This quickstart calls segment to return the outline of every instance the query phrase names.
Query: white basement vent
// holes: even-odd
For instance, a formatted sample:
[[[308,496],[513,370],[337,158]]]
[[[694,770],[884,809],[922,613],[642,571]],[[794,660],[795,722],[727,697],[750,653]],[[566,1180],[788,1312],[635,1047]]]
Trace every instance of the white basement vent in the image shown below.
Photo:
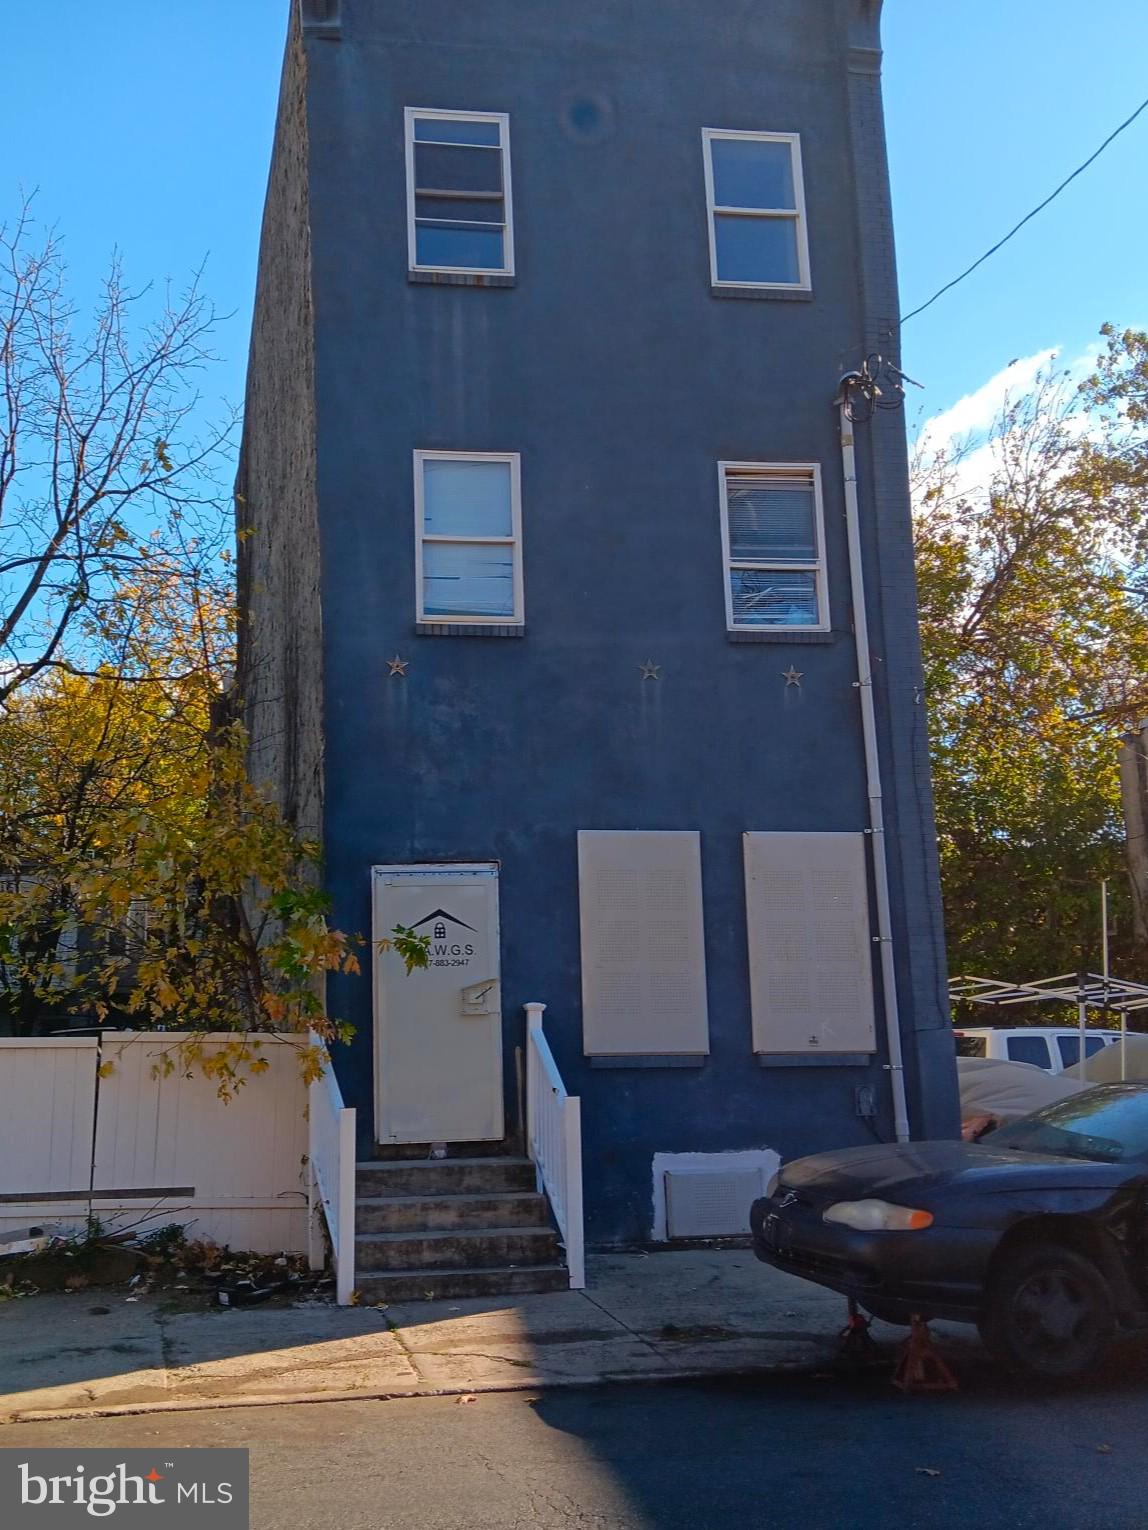
[[[666,1170],[664,1176],[667,1236],[671,1238],[690,1238],[747,1235],[749,1231],[749,1212],[753,1201],[765,1193],[765,1174],[761,1167],[698,1167]]]

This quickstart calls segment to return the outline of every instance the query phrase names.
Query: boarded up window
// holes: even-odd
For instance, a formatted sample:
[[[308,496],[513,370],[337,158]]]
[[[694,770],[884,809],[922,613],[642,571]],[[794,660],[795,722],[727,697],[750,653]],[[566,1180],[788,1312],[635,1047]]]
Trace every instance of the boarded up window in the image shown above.
[[[765,1054],[806,1054],[874,1051],[875,1043],[872,944],[869,922],[865,838],[861,833],[778,833],[746,833],[744,841],[749,960],[754,1051]]]
[[[708,1037],[699,837],[696,832],[581,831],[578,835],[584,1049],[587,1055],[695,1055],[708,1053]]]

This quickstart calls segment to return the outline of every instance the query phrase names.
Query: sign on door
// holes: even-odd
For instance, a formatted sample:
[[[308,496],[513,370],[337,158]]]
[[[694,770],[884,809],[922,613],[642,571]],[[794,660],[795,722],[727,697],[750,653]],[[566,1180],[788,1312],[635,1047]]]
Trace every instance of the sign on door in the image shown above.
[[[380,1143],[420,1143],[500,1140],[504,1135],[497,864],[373,867],[373,961],[375,977],[376,1132]],[[429,937],[428,968],[408,974],[398,954],[378,947],[398,924]]]

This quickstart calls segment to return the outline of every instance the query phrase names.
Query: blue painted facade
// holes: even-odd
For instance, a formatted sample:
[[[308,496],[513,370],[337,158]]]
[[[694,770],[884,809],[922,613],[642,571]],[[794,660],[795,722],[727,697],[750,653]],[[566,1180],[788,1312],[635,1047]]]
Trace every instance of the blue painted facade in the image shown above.
[[[332,0],[304,3],[322,652],[326,875],[340,927],[369,930],[369,867],[391,862],[499,861],[508,1133],[518,1130],[514,1061],[527,999],[547,1003],[547,1031],[568,1088],[582,1096],[588,1238],[621,1243],[649,1236],[652,1154],[774,1147],[786,1157],[870,1138],[854,1107],[859,1083],[876,1087],[882,1135],[892,1134],[883,1039],[871,1066],[761,1067],[751,1050],[741,835],[747,830],[862,830],[868,822],[835,400],[838,378],[874,349],[896,355],[896,291],[880,106],[876,5],[864,0],[578,0]],[[914,604],[903,419],[888,413],[857,429],[862,523],[889,839],[896,956],[913,1135],[951,1134],[956,1110]],[[710,1034],[710,1057],[697,1068],[591,1068],[581,1049],[577,830],[688,829],[701,831]],[[415,449],[521,452],[526,625],[521,637],[420,635],[416,630],[411,456]],[[407,106],[510,113],[517,272],[511,287],[436,285],[408,280],[403,113]],[[822,464],[832,632],[823,640],[731,641],[726,631],[717,475],[719,460]],[[703,127],[801,133],[813,293],[805,299],[718,295],[711,289],[701,137]],[[330,1008],[358,1026],[337,1070],[367,1144],[373,1138],[370,984],[347,977],[331,983]],[[390,655],[410,660],[405,678],[388,678]]]

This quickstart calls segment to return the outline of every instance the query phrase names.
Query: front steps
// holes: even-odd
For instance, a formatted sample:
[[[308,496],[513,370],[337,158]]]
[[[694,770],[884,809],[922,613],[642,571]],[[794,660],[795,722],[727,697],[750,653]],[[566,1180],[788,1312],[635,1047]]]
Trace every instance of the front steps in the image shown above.
[[[536,1192],[534,1167],[528,1160],[503,1157],[374,1160],[357,1165],[356,1232],[356,1285],[365,1300],[387,1302],[554,1291],[569,1287],[569,1277],[545,1196]]]

